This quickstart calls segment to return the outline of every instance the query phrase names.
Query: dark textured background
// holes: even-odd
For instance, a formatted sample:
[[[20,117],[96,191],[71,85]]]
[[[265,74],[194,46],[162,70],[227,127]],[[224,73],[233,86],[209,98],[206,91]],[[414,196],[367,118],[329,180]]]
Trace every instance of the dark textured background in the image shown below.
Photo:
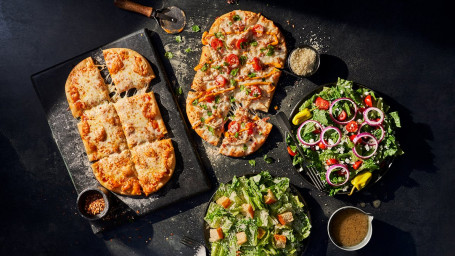
[[[32,74],[145,27],[158,32],[161,38],[159,52],[172,51],[176,56],[171,60],[163,59],[174,88],[181,86],[185,94],[179,98],[182,104],[189,88],[200,53],[200,33],[192,33],[189,26],[196,24],[206,30],[217,16],[236,8],[260,12],[277,23],[285,35],[289,49],[304,43],[317,45],[322,55],[320,71],[309,80],[296,81],[283,75],[272,103],[287,113],[298,102],[299,97],[319,84],[335,81],[338,76],[362,83],[388,96],[387,101],[400,112],[403,124],[400,140],[407,155],[398,159],[386,177],[367,192],[348,198],[329,198],[317,192],[308,183],[295,175],[286,152],[280,127],[275,127],[267,143],[261,151],[246,159],[235,160],[217,156],[213,148],[194,136],[212,184],[229,181],[234,175],[269,169],[274,175],[287,175],[307,198],[313,219],[313,231],[307,255],[349,255],[331,244],[326,233],[327,218],[338,207],[346,205],[367,205],[362,209],[375,215],[373,237],[368,246],[354,254],[363,255],[453,255],[455,216],[454,128],[455,54],[454,18],[448,3],[433,1],[252,1],[240,0],[238,5],[229,5],[224,1],[140,1],[158,8],[176,4],[186,11],[189,25],[182,34],[184,43],[178,45],[172,36],[163,33],[154,21],[116,8],[111,1],[20,1],[2,0],[0,4],[0,152],[1,171],[0,202],[0,255],[90,255],[95,254],[134,255],[193,255],[192,251],[178,243],[180,235],[190,235],[202,241],[201,225],[206,203],[213,191],[192,198],[172,207],[168,207],[97,236],[93,234],[88,223],[77,214],[75,206],[76,193],[50,132],[45,116],[30,80]],[[276,160],[269,166],[261,159],[265,153]],[[256,158],[257,168],[249,167],[248,160]],[[189,54],[182,53],[189,45],[196,51]],[[372,206],[374,200],[382,201],[379,209]]]

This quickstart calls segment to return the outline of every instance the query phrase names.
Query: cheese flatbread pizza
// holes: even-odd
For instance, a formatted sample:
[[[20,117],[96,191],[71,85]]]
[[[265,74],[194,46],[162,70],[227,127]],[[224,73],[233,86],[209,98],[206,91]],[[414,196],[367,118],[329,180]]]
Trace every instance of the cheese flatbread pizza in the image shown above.
[[[240,157],[248,155],[254,152],[263,145],[271,131],[273,125],[267,122],[267,118],[262,119],[257,116],[251,115],[246,108],[239,107],[234,113],[232,120],[229,124],[220,148],[219,152],[224,155],[236,157]]]
[[[133,162],[134,162],[140,184],[144,193],[148,195],[158,190],[166,184],[171,177],[174,171],[176,162],[174,150],[171,139],[165,139],[157,141],[151,143],[147,142],[131,149]]]
[[[213,118],[209,120],[216,122],[216,126],[210,125],[201,121],[200,119],[207,121],[207,112],[213,112],[212,106],[208,104],[200,104],[201,100],[216,94],[222,95],[225,102],[217,103],[233,106],[240,106],[242,109],[267,112],[270,106],[281,72],[280,68],[284,67],[287,51],[283,35],[272,21],[257,13],[247,11],[237,10],[223,15],[217,18],[208,32],[204,32],[202,39],[203,46],[200,60],[195,69],[196,73],[191,86],[195,92],[189,92],[186,104],[188,118],[194,130],[205,140],[216,146],[222,138],[225,124],[229,124],[229,120]],[[222,148],[223,155],[236,156],[247,155],[257,150],[265,141],[259,141],[247,151],[240,153],[236,150],[226,150],[230,146],[226,143],[233,140],[224,138]],[[225,109],[231,109],[227,105]],[[200,102],[194,104],[195,100]]]
[[[114,153],[119,153],[128,148],[119,118],[112,103],[105,103],[107,104],[100,105],[84,112],[78,125],[78,129],[86,150],[89,160],[90,161],[94,161],[110,155]]]
[[[92,58],[88,57],[76,65],[70,73],[66,81],[65,88],[66,97],[71,111],[74,117],[77,118],[81,116],[84,110],[90,109],[95,106],[109,101],[109,91],[101,75],[99,70],[95,65]]]
[[[129,148],[131,148],[143,142],[151,142],[161,138],[168,133],[165,126],[153,92],[122,98],[114,104],[116,110],[120,118]]]
[[[118,99],[120,94],[133,88],[137,89],[138,93],[144,93],[150,82],[155,76],[152,68],[148,61],[140,54],[130,49],[122,48],[111,48],[109,49],[103,50],[103,54],[109,73],[116,88],[110,90],[115,91],[114,100]]]
[[[92,165],[93,171],[96,178],[102,186],[114,192],[125,195],[141,195],[141,188],[134,166],[133,162],[131,160],[131,154],[129,150],[125,150],[119,154],[113,154],[108,157],[102,159]]]

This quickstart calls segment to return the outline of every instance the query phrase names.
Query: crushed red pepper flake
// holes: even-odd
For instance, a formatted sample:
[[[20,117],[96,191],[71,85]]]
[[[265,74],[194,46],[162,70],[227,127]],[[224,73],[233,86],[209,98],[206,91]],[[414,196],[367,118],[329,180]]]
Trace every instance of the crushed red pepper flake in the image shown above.
[[[88,195],[85,199],[84,206],[84,208],[85,212],[89,215],[94,216],[100,213],[104,210],[105,206],[105,202],[101,194],[96,193]]]

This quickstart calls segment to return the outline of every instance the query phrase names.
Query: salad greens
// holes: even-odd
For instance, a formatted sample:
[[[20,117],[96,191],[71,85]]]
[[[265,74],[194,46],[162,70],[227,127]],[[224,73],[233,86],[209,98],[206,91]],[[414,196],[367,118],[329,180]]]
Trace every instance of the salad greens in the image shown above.
[[[251,177],[234,177],[230,184],[221,184],[215,194],[204,219],[212,231],[222,231],[222,238],[218,237],[217,241],[211,241],[211,256],[232,255],[297,255],[301,247],[301,242],[309,236],[311,227],[310,221],[304,210],[304,206],[297,196],[290,192],[289,179],[284,177],[273,178],[268,172],[263,172]],[[252,208],[253,214],[249,216],[245,210],[248,206]],[[278,242],[278,238],[284,238],[285,244]],[[291,219],[284,220],[284,216],[292,215]]]
[[[319,170],[321,179],[326,185],[326,189],[330,195],[334,195],[342,191],[347,191],[352,188],[352,184],[348,182],[344,185],[338,187],[329,185],[326,181],[326,173],[329,166],[334,163],[344,164],[350,172],[350,181],[363,171],[373,172],[380,169],[382,165],[392,158],[404,153],[401,149],[396,139],[395,132],[396,128],[400,128],[401,124],[398,112],[389,112],[389,106],[385,104],[382,98],[375,95],[374,91],[361,87],[357,89],[353,89],[353,82],[339,78],[335,86],[325,87],[320,92],[313,95],[300,106],[299,111],[306,109],[310,111],[312,115],[310,119],[319,122],[323,127],[332,126],[337,127],[341,132],[341,143],[332,147],[324,147],[324,145],[306,146],[302,144],[295,145],[289,136],[285,139],[291,150],[296,153],[293,157],[293,165],[297,165],[301,164],[303,160],[296,147],[300,146],[309,162]],[[372,157],[365,159],[360,159],[353,151],[354,143],[351,138],[359,133],[364,132],[370,133],[379,140],[382,136],[382,130],[377,127],[363,124],[365,121],[362,112],[369,107],[375,107],[384,113],[384,119],[382,125],[384,132],[384,137],[377,146],[377,150]],[[316,103],[319,97],[330,103],[339,98],[348,98],[352,100],[359,109],[354,121],[354,126],[359,128],[353,132],[348,130],[348,125],[338,123],[333,120],[329,113],[328,106],[322,107]],[[355,114],[353,104],[345,101],[340,101],[333,106],[333,111],[332,116],[336,118],[344,111],[346,120],[350,120]],[[318,139],[317,134],[315,134],[313,125],[307,124],[302,130],[301,135],[304,140],[313,138]],[[373,152],[373,147],[365,146],[361,146],[355,148],[363,156]],[[339,135],[328,133],[324,135],[325,140],[337,141]],[[341,178],[334,175],[333,180],[334,183]],[[375,116],[368,116],[374,120]]]

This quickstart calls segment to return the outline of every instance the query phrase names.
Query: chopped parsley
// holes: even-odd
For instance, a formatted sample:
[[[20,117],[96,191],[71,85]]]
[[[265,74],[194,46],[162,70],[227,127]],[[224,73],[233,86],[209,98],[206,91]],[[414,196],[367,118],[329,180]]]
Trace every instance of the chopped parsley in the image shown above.
[[[196,106],[198,103],[198,99],[195,99],[192,103],[192,105]]]
[[[213,115],[211,111],[208,111],[207,114],[208,116],[212,116]]]
[[[235,138],[238,138],[239,134],[237,131],[234,135]]]
[[[189,47],[183,51],[185,51],[185,53],[188,53],[192,51],[193,50]]]
[[[206,126],[209,131],[213,134],[215,134],[214,128],[210,126]]]
[[[205,118],[204,117],[200,117],[202,118],[200,119],[203,124],[205,122]]]
[[[231,22],[228,23],[230,26],[234,24]]]
[[[223,33],[221,32],[216,32],[218,33],[214,33],[214,34],[216,38],[220,38],[224,39],[225,38]]]
[[[270,157],[266,156],[268,155],[266,153],[264,156],[264,161],[268,164],[273,163],[274,159]]]
[[[267,48],[268,50],[266,54],[268,56],[272,56],[274,53],[274,47],[272,45],[268,45]]]
[[[239,68],[237,68],[232,70],[231,69],[230,75],[235,76],[236,76],[239,70]]]
[[[173,58],[173,56],[172,52],[166,52],[164,55],[166,58],[171,59]]]
[[[230,83],[232,86],[236,86],[237,82],[235,79],[230,79]]]
[[[250,78],[256,77],[256,73],[249,73],[248,76]]]
[[[193,25],[191,28],[193,32],[199,32],[200,31],[200,27],[197,25]]]
[[[215,99],[215,103],[218,104],[220,100],[220,96],[216,96]]]
[[[229,66],[229,63],[225,61],[223,64],[225,65],[223,66]]]
[[[176,94],[178,95],[182,95],[183,93],[182,87],[178,87],[177,89],[176,87]]]
[[[240,89],[241,91],[245,89],[245,86],[244,85],[240,85]]]
[[[253,39],[250,43],[251,46],[257,46],[258,44],[258,42],[254,40]]]
[[[253,167],[255,167],[256,163],[257,162],[253,159],[251,160],[249,160],[249,164]]]
[[[232,103],[236,101],[234,97],[235,96],[230,96],[230,102]]]
[[[206,104],[199,104],[199,106],[205,110],[209,109],[208,108]]]
[[[208,68],[208,64],[206,63],[201,67],[201,71],[205,72]]]
[[[243,121],[241,124],[242,129],[243,127],[244,129],[246,125]]]
[[[175,37],[175,41],[178,43],[181,43],[182,41],[182,39],[180,35]]]
[[[241,57],[240,55],[239,61],[240,59],[240,64],[243,65],[245,65],[247,60],[247,57],[242,55]]]
[[[245,152],[248,148],[246,144],[243,145],[243,149]]]
[[[239,21],[241,19],[239,15],[234,15],[233,18],[234,21]]]
[[[211,68],[218,70],[221,69],[221,65],[218,65]]]

